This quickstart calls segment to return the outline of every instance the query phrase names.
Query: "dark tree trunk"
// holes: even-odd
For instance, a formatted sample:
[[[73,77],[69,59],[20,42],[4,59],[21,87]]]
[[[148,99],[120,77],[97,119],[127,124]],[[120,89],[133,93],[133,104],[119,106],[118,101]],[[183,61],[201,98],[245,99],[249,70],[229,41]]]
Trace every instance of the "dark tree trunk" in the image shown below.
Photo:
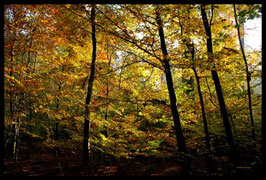
[[[11,125],[9,125],[9,134],[15,133],[14,132],[14,128],[15,128],[14,124],[13,124],[14,118],[14,103],[13,105],[14,94],[13,96],[14,87],[11,86],[9,90],[9,111],[10,123],[11,121],[13,125]],[[9,69],[11,69],[9,75],[11,78],[13,75],[13,52],[15,41],[14,39],[10,50],[10,64],[11,68]],[[13,136],[8,136],[7,138],[10,138],[10,142],[12,143],[12,147],[14,143],[14,134],[13,135]],[[7,139],[6,145],[8,143],[9,139]]]
[[[59,111],[60,103],[59,105],[60,101],[60,97],[61,91],[60,93],[63,83],[64,82],[59,82],[58,89],[58,95],[56,101],[56,113],[60,112]],[[58,140],[59,136],[59,119],[56,119],[55,128],[54,139],[57,140]],[[64,66],[63,65],[61,71],[63,74],[64,70]]]
[[[265,176],[266,162],[266,139],[265,134],[266,130],[265,121],[265,111],[263,111],[263,108],[262,110],[262,114],[261,127],[262,125],[261,129],[262,139],[261,141],[262,145],[262,165],[260,175],[261,175]],[[263,83],[262,84],[263,90],[265,87],[264,85],[266,84],[265,79],[266,78],[261,78],[263,79],[261,80],[265,82]],[[265,101],[263,101],[262,99],[262,108],[264,107],[265,107]],[[265,100],[265,96],[263,96],[264,100]],[[265,65],[265,62],[264,63]]]
[[[193,69],[197,83],[198,94],[199,94],[201,108],[202,112],[204,127],[205,136],[206,144],[207,149],[210,149],[210,139],[209,134],[207,121],[206,117],[204,104],[203,97],[201,91],[200,83],[198,74],[197,73],[197,72],[195,67],[191,68]]]
[[[31,72],[31,69],[29,67],[32,58],[31,57],[31,51],[30,49],[32,48],[33,38],[31,35],[30,41],[28,53],[27,57],[26,66],[27,70],[26,71],[27,75],[25,76],[25,80],[27,80]],[[32,124],[31,126],[32,120],[32,106],[31,95],[32,94],[28,93],[28,107],[27,105],[29,113],[29,118],[28,123],[29,121],[28,129],[29,127],[29,132],[33,131],[32,130]],[[36,29],[35,27],[32,32],[33,33]],[[30,144],[31,146],[31,141]],[[24,57],[24,54],[23,55]],[[23,57],[22,58],[23,60]]]
[[[17,162],[18,152],[18,146],[19,128],[19,122],[20,124],[18,117],[15,121],[14,116],[14,106],[13,101],[16,101],[17,97],[16,94],[14,98],[12,91],[14,91],[14,89],[12,90],[10,90],[10,113],[11,121],[14,122],[13,127],[13,139],[12,146],[13,144],[12,151],[15,164]],[[10,74],[11,78],[13,75],[13,56],[14,58],[13,52],[15,41],[14,39],[13,42],[12,47],[10,51],[11,65],[12,66]],[[17,103],[19,107],[19,105],[21,104]],[[14,86],[13,88],[15,88]],[[17,109],[19,109],[18,107]]]
[[[88,166],[89,164],[89,142],[90,124],[90,109],[89,105],[90,105],[93,87],[94,76],[95,72],[96,51],[96,38],[95,19],[95,5],[92,5],[91,12],[92,31],[91,36],[92,34],[92,40],[93,48],[92,52],[91,71],[90,76],[88,84],[88,90],[85,105],[85,112],[84,127],[84,131],[83,150],[83,155],[84,153],[83,160],[83,164],[84,166]]]
[[[187,150],[181,124],[177,107],[177,102],[174,88],[173,81],[171,73],[171,68],[169,62],[167,49],[166,47],[164,33],[163,28],[163,24],[158,10],[157,12],[157,23],[159,27],[159,33],[161,44],[161,49],[164,56],[163,63],[165,73],[167,84],[169,95],[170,102],[171,106],[171,110],[173,118],[177,141],[178,146],[178,150],[181,152],[187,152]]]
[[[206,146],[209,151],[210,148],[210,140],[207,121],[205,110],[203,98],[201,90],[200,82],[199,77],[197,73],[197,71],[195,67],[193,65],[192,69],[194,72],[195,78],[196,78],[198,93],[199,94],[200,102],[202,113],[204,128],[205,136]],[[195,52],[194,48],[194,44],[193,42],[191,43],[186,42],[186,39],[185,42],[188,49],[188,51],[191,55],[192,62],[193,61],[194,61]]]
[[[5,171],[4,164],[4,160],[5,148],[4,135],[5,129],[5,125],[4,120],[1,120],[0,125],[0,145],[1,143],[0,147],[0,151],[1,155],[0,160],[0,176],[3,176],[4,174],[4,169]],[[1,107],[4,107],[4,93],[1,93]],[[1,67],[3,67],[2,70],[3,73],[4,71],[4,61],[1,62]],[[1,77],[1,82],[4,82],[4,74],[2,74]],[[1,114],[4,114],[4,108],[1,108]],[[4,86],[1,87],[1,92],[4,92]],[[4,59],[4,55],[2,55],[3,60]]]
[[[109,90],[110,92],[109,85],[109,78],[107,75],[107,80],[106,95],[106,101],[107,99],[106,106],[105,119],[107,122],[108,118],[109,104]],[[109,57],[108,67],[108,71],[111,66],[111,57]]]
[[[54,139],[57,140],[58,140],[59,134],[59,122],[60,121],[56,120],[55,128]],[[59,97],[57,97],[56,111],[58,114],[59,108]],[[60,90],[60,86],[59,84],[59,88]]]
[[[13,155],[14,161],[16,164],[18,157],[18,146],[19,138],[20,126],[20,122],[18,117],[14,125],[14,135],[13,150]]]
[[[4,160],[5,148],[5,135],[4,135],[6,126],[5,128],[4,118],[3,118],[0,123],[0,145],[0,151],[1,155],[0,160],[0,176],[4,176],[5,166]],[[4,100],[4,98],[5,94],[3,93],[5,88],[3,87],[5,86],[1,86],[1,107],[5,107]],[[1,64],[1,68],[2,72],[3,72],[4,72],[4,62],[5,58],[4,53],[2,53],[2,60],[0,64]],[[1,78],[1,84],[3,83],[4,85],[4,73],[3,73],[2,73]],[[4,114],[4,108],[1,108],[1,114]],[[2,43],[4,40],[4,36],[1,36]],[[4,11],[1,12],[3,12],[2,15],[4,15]]]
[[[222,88],[220,83],[218,74],[216,70],[215,69],[215,64],[213,67],[213,70],[211,70],[212,77],[215,85],[216,92],[218,99],[221,113],[225,130],[228,143],[229,143],[232,157],[236,157],[237,153],[231,128],[225,103],[222,91]],[[208,57],[211,61],[212,63],[213,50],[212,41],[211,30],[207,17],[205,10],[205,5],[202,5],[201,8],[201,13],[207,37],[207,49]]]
[[[251,91],[250,84],[251,78],[250,73],[248,67],[246,56],[244,50],[243,43],[241,41],[240,29],[239,24],[237,18],[235,4],[233,5],[234,9],[234,13],[235,19],[238,35],[238,37],[242,54],[244,60],[245,66],[246,75],[247,87],[248,92],[249,108],[250,117],[252,132],[251,131],[252,137],[252,139],[255,140],[255,131],[253,115],[252,108]]]
[[[0,138],[0,144],[1,142],[0,149],[1,147],[0,152],[2,154],[0,158],[0,175],[1,177],[4,173],[4,158],[5,150],[4,152],[5,148],[4,136],[4,132],[5,128],[4,121],[1,121],[0,128],[0,133],[1,131]],[[4,98],[3,94],[0,96],[2,96],[1,99],[2,99],[1,104],[2,105],[4,106],[3,102]],[[1,112],[4,113],[4,108],[3,109],[2,107]],[[4,88],[1,89],[4,90]]]

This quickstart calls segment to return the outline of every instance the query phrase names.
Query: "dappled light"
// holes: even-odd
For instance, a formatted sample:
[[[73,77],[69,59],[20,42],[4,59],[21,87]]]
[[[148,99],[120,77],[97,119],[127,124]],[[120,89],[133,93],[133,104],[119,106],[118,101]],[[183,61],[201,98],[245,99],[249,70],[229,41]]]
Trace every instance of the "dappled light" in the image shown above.
[[[262,72],[261,27],[262,5],[257,4],[37,4],[4,4],[4,139],[2,143],[4,151],[4,175],[43,176],[199,176],[260,175],[264,166],[263,141],[264,140],[262,114]],[[253,46],[251,34],[256,40]]]

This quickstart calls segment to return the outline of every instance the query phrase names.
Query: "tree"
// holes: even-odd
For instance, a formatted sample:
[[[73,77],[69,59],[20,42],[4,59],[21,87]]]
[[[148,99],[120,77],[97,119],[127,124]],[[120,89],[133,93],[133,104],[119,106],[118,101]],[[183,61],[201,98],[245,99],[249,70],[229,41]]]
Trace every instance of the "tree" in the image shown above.
[[[89,142],[90,124],[90,106],[92,94],[94,78],[95,69],[96,53],[96,47],[97,49],[96,41],[96,37],[95,18],[96,14],[95,13],[95,5],[92,5],[91,9],[91,13],[92,31],[91,36],[92,38],[93,48],[92,52],[91,69],[90,77],[88,83],[88,90],[85,105],[85,110],[84,127],[84,131],[83,150],[84,155],[83,160],[83,164],[84,166],[88,166],[89,160]]]
[[[4,164],[4,152],[5,154],[4,149],[5,151],[4,144],[4,135],[5,129],[4,112],[4,108],[1,108],[1,113],[3,116],[3,118],[0,123],[0,133],[1,131],[0,138],[0,152],[2,155],[0,161],[0,176],[4,175],[4,169],[5,171]],[[4,105],[4,93],[2,93],[1,96],[1,107],[4,107],[5,103]],[[5,62],[1,61],[1,69],[3,73],[4,70],[4,63]],[[1,83],[4,83],[4,75],[1,75]],[[1,91],[4,92],[4,86],[2,86]],[[3,35],[1,38],[2,42],[4,41]],[[2,54],[2,59],[4,59],[4,54]],[[4,10],[3,13],[2,15],[4,15]]]
[[[186,36],[190,36],[194,33],[189,29],[185,31],[183,28],[184,25],[183,24],[181,20],[182,19],[179,10],[178,13],[178,23],[180,27],[181,35],[182,39],[182,43],[184,43],[187,48],[187,50],[183,53],[185,54],[185,58],[189,58],[191,59],[192,69],[194,73],[196,80],[197,84],[198,96],[199,94],[201,109],[204,127],[205,137],[206,145],[207,149],[210,149],[210,140],[208,126],[205,109],[204,104],[201,87],[200,84],[200,79],[197,72],[195,58],[195,46],[192,38],[190,38]],[[190,18],[191,15],[189,9],[191,9],[191,7],[187,7],[187,11],[185,15],[186,20],[187,19]],[[190,35],[188,35],[184,34],[186,33]],[[191,86],[193,85],[192,83]]]
[[[140,156],[176,157],[184,171],[190,169],[187,165],[200,159],[207,166],[215,169],[216,155],[229,147],[232,155],[237,154],[236,141],[242,155],[244,149],[249,148],[257,152],[258,148],[250,147],[249,122],[245,120],[250,117],[249,108],[246,102],[247,91],[241,87],[246,81],[245,67],[238,42],[238,38],[231,5],[208,5],[184,4],[155,5],[151,4],[101,4],[97,5],[79,4],[44,5],[13,5],[5,5],[4,58],[4,76],[5,150],[9,151],[7,158],[22,157],[24,150],[31,151],[37,148],[49,152],[55,152],[60,148],[71,149],[73,153],[81,152],[83,166],[95,165],[93,159],[102,154],[115,158],[132,158]],[[247,51],[245,53],[248,60],[249,71],[254,79],[261,74],[256,69],[260,61],[260,51]],[[261,112],[260,105],[261,96],[251,95],[254,127],[259,128],[258,120]],[[247,8],[254,6],[244,5],[238,15],[254,14]],[[196,83],[186,83],[181,79],[194,79]],[[228,160],[225,156],[218,159],[224,162]],[[250,83],[251,93],[255,85]],[[258,137],[256,141],[260,140],[260,134],[256,131]],[[13,155],[13,149],[20,150],[18,155],[15,150]],[[214,83],[209,83],[212,77]],[[185,155],[190,153],[194,156]],[[82,150],[76,152],[77,148]]]
[[[264,170],[266,169],[266,139],[265,132],[266,134],[265,118],[265,111],[262,115],[262,121],[261,119],[262,129],[261,127],[262,138],[261,143],[262,141],[262,161],[261,174],[263,175],[265,174]],[[263,101],[262,102],[263,104],[261,104],[265,106],[265,102],[264,100],[264,104]],[[262,87],[265,88],[265,87],[266,86]],[[264,81],[265,83],[265,80]]]
[[[253,115],[252,107],[251,92],[250,82],[251,80],[251,73],[249,71],[248,65],[244,48],[244,42],[242,42],[243,39],[241,37],[240,26],[239,21],[237,17],[236,9],[235,4],[233,5],[234,11],[235,20],[237,31],[238,37],[241,51],[242,55],[245,65],[246,78],[248,94],[249,110],[250,119],[252,132],[252,137],[255,142],[255,131]]]
[[[229,120],[227,111],[223,95],[222,89],[217,71],[215,69],[215,63],[213,66],[213,70],[211,70],[212,77],[215,85],[217,97],[219,102],[219,105],[221,113],[223,120],[225,131],[227,138],[227,140],[230,146],[230,150],[232,157],[235,157],[236,159],[237,153],[237,152],[234,140],[232,133],[231,126]],[[206,5],[201,5],[201,13],[204,26],[207,37],[207,48],[208,58],[212,61],[213,54],[212,39],[211,24],[209,24],[207,16],[205,11]]]
[[[156,12],[156,18],[159,29],[158,28],[161,44],[161,49],[164,57],[162,62],[164,67],[164,70],[166,78],[170,101],[172,114],[175,128],[177,141],[180,153],[181,152],[187,152],[185,141],[183,133],[182,128],[180,121],[179,115],[177,107],[177,102],[174,88],[173,83],[172,77],[170,63],[169,65],[170,58],[168,55],[167,48],[165,42],[165,40],[163,28],[163,23],[161,19],[159,8],[158,8]]]
[[[202,92],[200,84],[200,79],[199,77],[195,66],[193,66],[192,69],[195,75],[195,76],[197,83],[198,94],[199,94],[201,108],[203,121],[204,127],[205,137],[206,145],[207,149],[210,149],[210,138],[209,133],[207,120],[205,110],[204,103],[203,99]],[[194,60],[194,46],[193,41],[191,45],[187,44],[188,48],[191,48],[191,52],[190,52],[192,57],[191,57],[193,62]]]
[[[150,39],[146,39],[144,36],[142,41],[138,39],[140,38],[134,35],[132,30],[134,29],[133,22],[126,22],[129,24],[128,27],[123,24],[126,23],[122,17],[120,25],[118,21],[119,20],[110,18],[106,13],[107,11],[106,9],[104,13],[102,10],[98,9],[104,16],[108,20],[111,25],[106,28],[106,25],[104,26],[98,23],[97,26],[104,31],[117,38],[119,38],[129,44],[133,45],[136,49],[145,54],[146,55],[142,57],[131,51],[127,50],[127,53],[133,54],[144,62],[149,64],[157,68],[161,69],[165,72],[167,81],[167,85],[169,92],[170,101],[172,105],[171,110],[172,108],[174,122],[175,126],[176,136],[178,143],[179,151],[184,152],[186,151],[186,148],[184,138],[182,131],[181,123],[180,122],[176,104],[176,99],[174,90],[173,85],[173,81],[171,75],[171,70],[170,65],[166,56],[167,52],[166,47],[164,41],[163,29],[159,27],[159,34],[161,42],[161,49],[164,57],[162,60],[157,54],[158,48],[155,52],[155,42],[157,47],[159,46],[158,41],[156,43],[155,36],[156,31],[146,24],[152,24],[154,28],[155,24],[143,18],[146,15],[134,10],[139,10],[135,4],[132,9],[127,5],[123,8],[120,7],[120,10],[126,10],[125,13],[128,12],[139,19],[141,19],[145,25],[145,27],[143,30],[151,35]],[[157,25],[163,21],[158,20],[158,15],[156,18],[148,16],[152,19],[157,19]],[[159,67],[162,66],[155,61],[156,60],[151,60],[150,57],[154,58],[162,64],[163,68]],[[152,7],[147,7],[147,11],[153,11]],[[116,28],[116,31],[110,28],[113,26]],[[144,58],[148,54],[149,59]],[[138,32],[139,27],[136,27]],[[127,28],[132,27],[131,29]]]

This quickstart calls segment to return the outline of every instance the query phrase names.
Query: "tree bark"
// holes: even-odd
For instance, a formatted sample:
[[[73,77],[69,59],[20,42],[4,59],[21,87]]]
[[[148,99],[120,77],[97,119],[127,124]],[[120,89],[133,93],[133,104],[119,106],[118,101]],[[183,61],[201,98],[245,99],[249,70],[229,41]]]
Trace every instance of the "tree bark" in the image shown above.
[[[5,171],[4,165],[4,161],[5,147],[4,136],[5,126],[4,121],[1,121],[0,124],[1,122],[0,127],[0,133],[1,131],[0,138],[0,144],[1,142],[0,149],[1,147],[0,152],[2,154],[0,158],[0,176],[3,176],[4,174],[4,169]],[[1,96],[2,102],[1,100],[1,105],[3,105],[3,108],[4,106],[4,95],[2,94]],[[1,113],[5,114],[4,113],[4,107],[3,109],[2,107],[1,109]],[[4,88],[1,89],[3,90],[2,93],[4,91]],[[2,80],[4,81],[3,77]]]
[[[168,54],[165,42],[165,40],[163,28],[163,25],[158,9],[156,13],[157,15],[157,23],[159,27],[159,33],[161,45],[161,49],[164,56],[163,60],[163,64],[166,78],[169,95],[170,102],[171,106],[171,110],[173,118],[177,141],[178,149],[181,152],[187,152],[187,150],[181,124],[177,107],[177,102],[174,88],[173,83],[173,81],[171,73],[171,68],[169,62]]]
[[[203,120],[204,128],[205,135],[206,147],[209,151],[210,148],[210,139],[209,135],[208,126],[205,110],[203,98],[201,90],[200,82],[198,74],[196,69],[193,65],[192,69],[194,73],[196,79],[198,92],[199,95],[201,108]],[[186,45],[188,49],[188,52],[191,54],[191,58],[193,62],[194,60],[195,52],[194,48],[194,44],[193,42],[190,44],[185,41],[186,43]]]
[[[91,12],[92,31],[91,36],[92,34],[92,41],[93,47],[92,52],[91,71],[89,80],[88,85],[88,90],[86,99],[85,104],[85,110],[84,129],[83,150],[83,164],[84,166],[88,166],[89,164],[89,142],[90,124],[90,105],[93,87],[94,78],[95,70],[96,52],[96,37],[95,18],[95,5],[92,5]]]
[[[28,80],[29,76],[31,72],[31,70],[29,66],[30,66],[31,60],[32,59],[31,56],[31,50],[30,50],[32,47],[33,39],[33,35],[31,35],[30,39],[29,42],[30,40],[29,49],[27,55],[27,61],[25,61],[26,63],[26,69],[27,67],[26,73],[27,75],[25,76],[25,80]],[[30,133],[32,130],[32,124],[31,126],[32,120],[32,104],[31,97],[32,97],[30,93],[28,93],[24,96],[29,96],[27,97],[28,99],[28,104],[27,108],[28,106],[29,116],[29,121],[28,119],[29,124],[28,126]],[[32,31],[32,33],[37,29],[35,27]]]
[[[19,138],[20,124],[18,117],[17,120],[14,125],[14,135],[13,150],[13,155],[14,161],[16,164],[18,157],[18,142]]]
[[[109,85],[109,78],[107,74],[107,80],[106,95],[106,102],[107,100],[106,105],[105,119],[107,122],[108,118],[109,104],[109,90],[110,92]],[[108,66],[108,71],[110,69],[111,65],[111,59],[112,61],[111,57],[109,57]]]
[[[261,168],[260,175],[264,175],[265,177],[266,161],[266,139],[265,134],[266,130],[265,121],[265,113],[262,108],[262,114],[261,125],[262,127],[261,126],[262,141],[261,139],[262,146],[261,150],[262,154],[262,164]],[[265,101],[264,102],[262,99],[262,107],[265,107]],[[261,84],[263,84],[266,84],[265,80],[266,79],[262,78],[262,83],[263,81],[265,82]],[[263,89],[266,87],[263,85]],[[265,97],[264,95],[264,101],[265,99]],[[265,62],[264,63],[265,65]]]
[[[60,120],[56,119],[55,128],[54,139],[57,140],[58,140],[59,134],[59,121]],[[58,98],[60,98],[58,94],[56,101],[56,113],[60,112],[59,111],[59,105],[60,99]],[[60,92],[61,88],[61,84],[59,84],[58,88],[58,92]]]
[[[222,89],[217,71],[215,69],[215,65],[213,65],[213,70],[211,70],[212,77],[215,85],[216,92],[218,99],[221,113],[223,120],[223,122],[228,143],[229,143],[232,157],[236,156],[237,154],[236,148],[235,146],[234,139],[232,133],[231,126],[229,120],[227,111],[224,99]],[[207,48],[208,58],[213,62],[212,58],[213,54],[212,38],[210,25],[209,24],[205,10],[205,5],[201,5],[201,12],[202,18],[206,33],[207,37]]]
[[[249,110],[251,125],[252,130],[251,135],[252,133],[252,139],[255,140],[255,131],[253,115],[252,108],[251,91],[250,84],[251,78],[250,73],[248,67],[246,56],[244,51],[244,47],[242,42],[241,40],[240,29],[239,24],[237,19],[236,10],[235,4],[233,5],[234,9],[234,13],[236,25],[237,30],[238,34],[238,37],[242,54],[245,65],[246,77],[247,84],[248,96],[249,106]]]
[[[4,175],[5,167],[4,159],[5,149],[5,141],[4,143],[5,139],[4,137],[5,129],[5,125],[4,120],[1,120],[0,125],[0,145],[1,143],[0,148],[0,153],[2,154],[0,158],[0,176],[3,176]],[[1,94],[1,106],[4,107],[5,107],[4,100],[4,86],[2,86],[1,89],[2,93]],[[2,72],[4,72],[4,61],[1,61],[1,64]],[[1,77],[1,82],[4,82],[4,74],[2,74]],[[1,108],[1,114],[4,114],[4,108]],[[4,59],[4,54],[3,52],[2,59]],[[2,35],[2,40],[4,40],[4,39]]]
[[[20,122],[18,117],[15,121],[14,116],[14,107],[13,100],[16,101],[18,97],[15,95],[14,99],[13,97],[13,93],[11,92],[14,91],[14,87],[13,86],[13,90],[9,90],[11,91],[9,92],[10,96],[10,113],[11,121],[14,122],[13,127],[13,138],[12,147],[13,145],[12,153],[15,164],[17,162],[18,152],[18,146],[19,128]],[[11,64],[12,67],[11,68],[10,76],[12,77],[13,75],[13,65],[14,57],[13,53],[15,41],[14,39],[12,45],[10,52]],[[18,105],[19,107],[19,103],[17,103]],[[18,107],[17,109],[19,109]]]
[[[14,134],[13,149],[13,153],[14,163],[17,163],[18,157],[18,149],[19,151],[18,146],[19,142],[20,126],[20,121],[19,117],[17,117],[15,122],[14,123],[14,128],[13,130]],[[16,104],[18,104],[17,108],[16,108],[18,113],[22,108],[21,106],[22,102],[21,103],[22,99],[23,98],[19,98],[17,95],[15,99],[16,100]]]
[[[207,121],[205,110],[203,98],[201,91],[200,83],[198,73],[197,75],[197,71],[195,67],[192,67],[192,68],[194,72],[197,83],[197,87],[200,100],[200,102],[202,113],[204,128],[205,135],[206,145],[207,149],[210,149],[210,140]]]
[[[60,101],[61,90],[63,83],[64,82],[59,81],[58,88],[58,94],[56,98],[57,98],[56,101],[56,113],[60,112],[59,111],[60,103],[59,105]],[[56,119],[55,128],[54,139],[57,140],[58,140],[59,136],[59,124],[60,120],[58,119]],[[64,70],[64,66],[63,64],[61,71],[63,74]]]

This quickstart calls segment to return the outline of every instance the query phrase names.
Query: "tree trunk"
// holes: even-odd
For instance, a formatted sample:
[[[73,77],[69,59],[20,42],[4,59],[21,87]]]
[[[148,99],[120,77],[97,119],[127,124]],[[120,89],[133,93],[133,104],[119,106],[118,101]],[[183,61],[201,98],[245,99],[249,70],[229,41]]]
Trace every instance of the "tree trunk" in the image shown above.
[[[213,65],[213,70],[211,70],[212,77],[215,85],[216,92],[218,99],[221,113],[226,134],[227,140],[230,146],[231,154],[234,157],[236,157],[237,153],[231,128],[230,124],[226,107],[222,91],[222,88],[220,83],[218,74],[216,70],[215,69],[215,65]],[[208,58],[213,62],[212,58],[213,54],[212,38],[211,34],[211,30],[207,17],[205,10],[205,5],[201,5],[201,13],[207,37],[207,48]]]
[[[262,111],[261,127],[262,141],[261,139],[262,146],[261,150],[262,154],[262,164],[261,168],[260,175],[264,175],[265,177],[266,161],[266,139],[265,134],[266,130],[265,121],[265,112]],[[262,101],[262,107],[265,107],[265,101]],[[262,82],[263,81],[265,82],[265,78],[264,81],[262,78]],[[262,87],[265,88],[265,87],[266,86]],[[264,84],[265,84],[265,83],[261,83]]]
[[[17,162],[18,152],[18,145],[19,127],[19,121],[18,117],[16,121],[15,122],[14,115],[14,107],[13,100],[17,101],[17,96],[13,97],[13,95],[12,91],[14,91],[15,86],[11,88],[14,90],[10,90],[9,95],[10,93],[10,117],[12,122],[14,122],[13,127],[13,133],[12,152],[13,158],[15,163]],[[12,67],[11,68],[10,75],[12,78],[13,74],[13,56],[14,58],[13,52],[15,41],[14,39],[13,42],[10,52],[11,64]]]
[[[26,72],[27,75],[25,76],[25,80],[29,80],[28,79],[30,75],[31,71],[29,67],[29,66],[31,62],[31,50],[29,50],[33,47],[32,46],[33,39],[31,35],[30,41],[28,53],[27,57],[26,66],[27,69]],[[28,99],[28,104],[27,108],[28,107],[29,115],[29,119],[28,121],[29,123],[28,127],[30,133],[32,130],[32,124],[31,126],[32,120],[32,107],[31,94],[29,93],[27,93]],[[34,32],[36,28],[34,28],[32,32]],[[30,141],[30,145],[31,147],[31,143]],[[23,60],[23,57],[22,58]]]
[[[210,139],[209,134],[207,121],[206,117],[204,104],[203,97],[201,91],[200,83],[198,74],[197,73],[196,69],[197,68],[193,67],[192,68],[194,72],[197,83],[197,87],[200,100],[200,103],[202,112],[204,127],[205,136],[206,144],[207,149],[210,149]]]
[[[206,147],[209,151],[210,147],[210,140],[207,121],[205,110],[203,98],[201,90],[200,82],[199,77],[197,73],[197,71],[195,67],[193,65],[192,69],[194,73],[196,79],[198,92],[200,100],[200,102],[202,113],[204,128],[205,135]],[[185,41],[186,43],[187,48],[189,53],[191,54],[191,59],[193,63],[194,60],[195,52],[194,48],[194,44],[192,40],[192,43],[189,43]]]
[[[0,124],[1,122],[0,127],[0,144],[1,144],[0,146],[1,150],[0,148],[0,153],[2,154],[0,158],[0,176],[3,176],[4,174],[4,162],[5,146],[4,137],[5,125],[4,121],[1,121]],[[1,99],[2,99],[1,103],[2,107],[4,107],[4,96],[2,93]],[[1,113],[4,114],[4,109],[5,108],[1,108]],[[2,88],[2,92],[4,91],[4,88]],[[2,80],[4,81],[3,77]]]
[[[15,122],[14,123],[13,130],[14,134],[13,147],[13,158],[15,163],[17,163],[18,157],[18,145],[19,141],[20,125],[20,121],[19,117],[17,117]],[[18,105],[16,109],[17,109],[18,113],[20,111],[22,107],[21,106],[22,102],[21,104],[21,97],[18,101],[18,98],[20,97],[16,96],[16,100]]]
[[[90,105],[93,87],[94,76],[95,72],[96,51],[96,42],[95,15],[95,5],[92,5],[91,12],[92,31],[91,36],[92,34],[92,41],[93,47],[92,52],[91,71],[89,80],[88,85],[88,90],[86,99],[85,104],[85,112],[84,127],[84,131],[83,150],[83,155],[84,153],[83,160],[83,164],[84,166],[88,166],[89,162],[89,142],[90,124]]]
[[[109,104],[109,90],[110,92],[109,85],[109,78],[107,74],[107,80],[106,95],[106,101],[107,99],[106,106],[105,119],[107,122],[108,118]],[[111,57],[109,57],[108,66],[108,71],[110,69],[111,65]]]
[[[122,76],[123,68],[123,61],[121,58],[121,65],[122,63],[121,69],[119,73],[119,80],[118,87],[118,91],[120,91],[121,87]]]
[[[0,153],[2,154],[0,158],[0,176],[4,176],[5,166],[4,160],[5,158],[4,159],[5,151],[5,124],[4,120],[1,120],[0,125],[0,144],[1,144],[0,146],[1,150],[0,148]],[[1,100],[2,98],[1,103],[2,107],[5,107],[4,100],[4,94],[5,93],[1,93]],[[1,81],[4,82],[4,76],[5,75],[1,76]],[[4,108],[1,108],[1,113],[4,114]],[[4,67],[4,62],[3,60],[2,62],[1,67]],[[4,87],[3,85],[1,89],[2,91],[3,92],[4,92]],[[4,68],[2,69],[4,72]],[[3,54],[2,57],[4,56]]]
[[[244,60],[245,66],[246,76],[247,86],[248,94],[249,106],[249,110],[251,123],[252,133],[251,131],[252,137],[252,138],[255,142],[255,133],[254,122],[252,108],[251,91],[250,84],[251,78],[250,73],[248,67],[246,56],[244,50],[244,43],[241,42],[240,28],[239,25],[237,18],[236,11],[235,3],[233,6],[234,8],[234,13],[235,19],[238,35],[238,37],[242,54]]]
[[[58,140],[59,134],[59,121],[56,119],[55,129],[54,138],[56,140]],[[59,100],[60,102],[59,97],[57,97],[56,112],[57,114],[59,110]],[[60,86],[59,84],[59,91],[61,87]]]
[[[14,161],[16,164],[18,157],[18,142],[19,138],[20,124],[19,120],[18,118],[14,125],[14,135],[13,150],[13,155]]]
[[[60,103],[59,105],[60,101],[60,99],[61,91],[60,93],[63,84],[64,83],[60,81],[58,85],[58,96],[55,98],[57,98],[56,101],[56,113],[60,112],[59,111]],[[55,128],[54,139],[57,140],[58,140],[59,136],[59,121],[60,123],[59,119],[56,119]],[[64,70],[64,66],[63,65],[61,71],[63,74]]]
[[[163,28],[163,24],[160,16],[159,11],[156,12],[157,16],[157,23],[159,27],[159,33],[161,44],[161,49],[164,56],[163,63],[165,73],[167,84],[168,89],[172,115],[173,116],[174,126],[176,134],[178,149],[181,152],[187,152],[187,150],[181,124],[177,107],[177,102],[174,88],[173,83],[171,72],[171,68],[169,62],[167,49],[166,47],[164,33]]]

